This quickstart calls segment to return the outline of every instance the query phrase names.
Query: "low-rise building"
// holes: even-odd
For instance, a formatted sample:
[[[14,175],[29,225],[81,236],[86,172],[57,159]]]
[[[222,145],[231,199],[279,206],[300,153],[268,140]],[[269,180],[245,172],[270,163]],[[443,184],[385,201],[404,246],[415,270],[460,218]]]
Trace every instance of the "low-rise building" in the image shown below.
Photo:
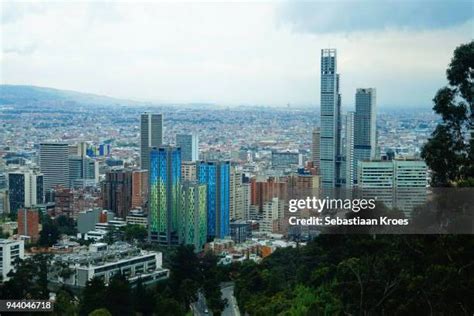
[[[95,277],[102,279],[107,285],[115,274],[122,274],[133,284],[140,278],[144,284],[151,284],[169,277],[169,270],[162,268],[162,253],[146,251],[139,248],[123,242],[117,242],[111,245],[100,243],[91,244],[87,250],[77,253],[57,255],[53,258],[51,269],[48,273],[48,279],[51,283],[82,288],[88,281]]]

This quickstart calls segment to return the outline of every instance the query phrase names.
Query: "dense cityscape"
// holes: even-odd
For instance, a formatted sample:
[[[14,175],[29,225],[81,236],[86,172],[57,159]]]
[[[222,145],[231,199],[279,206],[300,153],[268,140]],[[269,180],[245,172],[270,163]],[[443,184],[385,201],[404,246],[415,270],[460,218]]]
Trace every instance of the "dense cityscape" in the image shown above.
[[[474,214],[474,41],[461,33],[472,25],[472,5],[459,0],[455,6],[460,13],[440,2],[427,9],[425,4],[378,4],[281,3],[189,4],[47,5],[6,6],[2,21],[9,44],[2,48],[2,78],[0,88],[0,314],[14,312],[80,316],[126,316],[253,315],[260,316],[373,315],[473,315],[474,249]],[[391,8],[410,13],[408,20],[394,15]],[[419,24],[412,25],[412,12],[421,12]],[[438,38],[447,41],[437,52]],[[61,23],[68,12],[72,21]],[[246,24],[234,17],[245,17]]]
[[[331,75],[333,91],[325,91],[326,86],[321,86],[321,95],[332,95],[321,107],[321,117],[315,116],[315,109],[269,108],[220,108],[212,105],[180,107],[174,106],[129,106],[109,105],[96,107],[73,102],[29,101],[16,104],[3,104],[1,108],[2,126],[1,208],[3,233],[15,239],[1,241],[13,248],[18,246],[17,257],[22,258],[30,253],[45,251],[55,253],[55,266],[73,268],[73,275],[65,278],[59,270],[48,271],[48,283],[84,287],[89,279],[99,276],[107,285],[118,268],[133,283],[139,279],[147,285],[169,277],[169,269],[163,267],[162,253],[142,250],[123,241],[122,232],[136,226],[141,240],[160,245],[192,245],[195,252],[210,251],[216,255],[222,265],[249,259],[258,262],[278,248],[295,246],[311,239],[318,231],[288,228],[288,200],[304,193],[318,194],[320,188],[330,187],[377,186],[387,181],[383,174],[371,178],[362,172],[374,165],[389,164],[388,170],[395,170],[391,162],[407,163],[405,175],[409,174],[411,186],[426,189],[428,182],[426,165],[420,158],[420,151],[437,123],[437,117],[429,110],[410,111],[386,110],[377,114],[375,89],[358,89],[355,98],[355,112],[347,112],[343,119],[332,116],[341,114],[341,97],[338,91],[339,80],[334,69],[327,70],[327,63],[336,64],[336,50],[322,50],[321,76]],[[53,240],[44,240],[45,216],[51,219],[66,218],[74,223],[69,234],[57,234]],[[341,175],[327,175],[333,171],[323,169],[329,145],[324,130],[338,130],[335,142],[341,147],[333,160]],[[4,280],[8,280],[9,266],[4,263],[2,273]],[[358,176],[369,178],[356,180],[357,166],[361,169]],[[106,256],[122,258],[109,260],[103,261]],[[408,216],[414,205],[404,210]],[[388,206],[393,207],[394,201],[390,200]]]

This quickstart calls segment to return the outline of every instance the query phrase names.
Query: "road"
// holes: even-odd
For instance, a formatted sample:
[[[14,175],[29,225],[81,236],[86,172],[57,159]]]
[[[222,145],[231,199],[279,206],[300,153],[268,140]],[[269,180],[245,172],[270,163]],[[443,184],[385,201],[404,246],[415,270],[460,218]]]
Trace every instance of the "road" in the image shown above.
[[[240,312],[238,307],[237,302],[234,296],[234,284],[231,282],[221,283],[221,288],[222,298],[227,300],[227,304],[223,312],[222,311],[222,316],[240,316]],[[207,309],[206,302],[204,295],[202,293],[198,293],[198,298],[197,302],[191,304],[191,308],[193,315],[198,316],[212,316],[212,312]]]
[[[237,302],[234,296],[234,284],[231,282],[225,282],[227,283],[222,283],[221,286],[222,297],[227,300],[227,304],[222,314],[222,316],[240,316],[240,312],[238,307]]]

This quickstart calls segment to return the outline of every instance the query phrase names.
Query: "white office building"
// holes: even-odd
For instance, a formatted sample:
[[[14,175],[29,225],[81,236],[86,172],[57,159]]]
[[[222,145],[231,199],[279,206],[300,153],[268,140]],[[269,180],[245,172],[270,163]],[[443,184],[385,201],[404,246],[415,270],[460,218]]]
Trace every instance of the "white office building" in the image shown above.
[[[44,176],[44,190],[45,192],[57,186],[68,188],[70,184],[69,173],[69,147],[67,143],[40,143],[40,151],[39,161],[40,169]]]
[[[115,274],[122,274],[133,284],[140,278],[144,284],[151,284],[169,277],[169,269],[162,269],[162,253],[142,250],[127,243],[121,242],[117,242],[111,245],[100,243],[91,244],[87,250],[83,250],[79,252],[70,254],[63,254],[55,256],[51,265],[51,269],[48,273],[49,282],[77,287],[84,287],[88,281],[95,277],[102,279],[107,285]],[[63,269],[73,271],[65,276]]]
[[[358,161],[358,173],[359,179],[358,186],[363,194],[367,197],[372,198],[377,197],[377,201],[382,202],[388,207],[392,208],[396,208],[404,212],[407,217],[410,217],[411,212],[415,207],[426,203],[428,182],[427,169],[426,163],[422,160],[390,160],[388,161],[375,160],[371,161]]]
[[[0,275],[3,281],[9,280],[8,273],[14,269],[14,266],[17,259],[24,260],[24,240],[18,240],[0,239]]]

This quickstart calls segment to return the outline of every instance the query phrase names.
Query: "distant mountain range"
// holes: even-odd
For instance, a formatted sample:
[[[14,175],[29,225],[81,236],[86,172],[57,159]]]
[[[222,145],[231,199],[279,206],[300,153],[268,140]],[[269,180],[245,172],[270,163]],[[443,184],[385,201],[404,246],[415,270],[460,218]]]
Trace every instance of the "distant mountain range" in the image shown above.
[[[0,106],[5,105],[30,106],[34,105],[39,106],[60,102],[65,104],[70,103],[74,103],[86,106],[118,106],[116,105],[153,107],[158,106],[174,106],[178,104],[167,102],[150,102],[130,100],[74,91],[26,85],[14,85],[2,84],[0,87]],[[178,105],[184,108],[195,108],[199,109],[210,108],[217,108],[220,106],[210,103],[197,102],[193,103],[182,103]]]
[[[61,102],[72,102],[84,105],[97,105],[101,106],[114,105],[144,105],[149,103],[114,98],[106,96],[98,95],[67,90],[62,90],[50,88],[25,85],[0,85],[0,105],[25,105],[34,103]]]

